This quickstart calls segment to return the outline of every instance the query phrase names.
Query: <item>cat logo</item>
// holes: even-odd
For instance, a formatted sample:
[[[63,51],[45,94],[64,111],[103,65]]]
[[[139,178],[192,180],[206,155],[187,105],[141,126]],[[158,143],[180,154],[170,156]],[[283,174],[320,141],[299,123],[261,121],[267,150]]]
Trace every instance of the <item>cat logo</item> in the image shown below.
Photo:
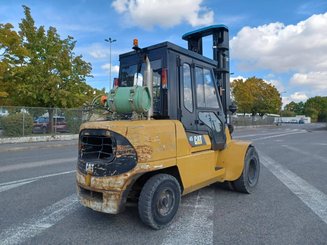
[[[189,141],[192,146],[197,146],[205,144],[204,140],[203,135],[191,135],[193,136],[189,136]]]
[[[94,164],[92,163],[86,163],[85,169],[86,171],[86,173],[91,174],[93,174],[94,170]]]
[[[198,135],[200,136],[194,136],[194,144],[197,145],[202,145],[202,135]]]

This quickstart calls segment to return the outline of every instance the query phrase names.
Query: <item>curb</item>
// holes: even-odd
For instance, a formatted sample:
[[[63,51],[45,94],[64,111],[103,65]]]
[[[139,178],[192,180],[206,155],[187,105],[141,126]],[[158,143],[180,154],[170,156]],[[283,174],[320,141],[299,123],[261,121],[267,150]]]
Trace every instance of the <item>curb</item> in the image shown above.
[[[253,128],[268,127],[278,127],[274,124],[269,124],[265,125],[254,125],[240,126],[234,126],[235,129],[249,128]]]
[[[43,136],[39,136],[21,137],[4,138],[0,138],[0,144],[17,143],[23,143],[40,142],[59,141],[77,140],[78,138],[78,134],[74,134],[72,135],[59,135]]]

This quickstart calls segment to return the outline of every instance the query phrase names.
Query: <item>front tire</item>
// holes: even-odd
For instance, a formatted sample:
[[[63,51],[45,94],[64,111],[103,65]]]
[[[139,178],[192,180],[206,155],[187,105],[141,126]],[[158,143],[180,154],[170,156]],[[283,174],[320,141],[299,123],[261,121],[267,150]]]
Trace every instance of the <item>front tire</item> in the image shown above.
[[[142,221],[147,225],[154,229],[158,230],[163,228],[169,225],[173,220],[177,212],[180,203],[181,195],[181,190],[180,185],[176,178],[170,175],[166,174],[157,174],[149,179],[145,184],[140,194],[138,205],[139,214]]]
[[[247,151],[244,162],[244,166],[243,171],[240,177],[236,180],[232,182],[232,185],[236,191],[249,194],[252,193],[257,185],[259,179],[260,171],[260,164],[259,157],[257,153],[257,152],[253,146],[250,146]]]

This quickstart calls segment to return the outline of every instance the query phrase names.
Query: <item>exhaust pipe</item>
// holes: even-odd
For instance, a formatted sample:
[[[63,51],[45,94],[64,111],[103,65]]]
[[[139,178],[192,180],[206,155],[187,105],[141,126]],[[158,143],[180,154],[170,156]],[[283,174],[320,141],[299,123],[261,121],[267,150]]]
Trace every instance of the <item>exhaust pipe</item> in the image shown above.
[[[153,115],[153,72],[151,66],[151,64],[147,55],[145,57],[146,69],[145,67],[144,78],[144,82],[143,86],[147,86],[149,88],[151,100],[151,105],[149,110],[148,111],[148,120],[150,120]]]

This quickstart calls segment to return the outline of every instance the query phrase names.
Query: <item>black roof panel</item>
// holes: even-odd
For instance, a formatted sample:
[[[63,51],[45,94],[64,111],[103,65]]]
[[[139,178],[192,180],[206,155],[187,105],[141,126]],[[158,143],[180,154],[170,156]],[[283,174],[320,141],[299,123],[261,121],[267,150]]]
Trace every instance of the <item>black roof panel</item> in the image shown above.
[[[214,60],[201,55],[197,53],[184,48],[170,42],[166,41],[167,42],[164,42],[146,47],[141,49],[144,52],[148,52],[157,49],[165,48],[171,50],[175,51],[183,55],[187,56],[191,58],[197,59],[210,64],[213,65],[217,65],[217,61]],[[120,59],[126,57],[134,55],[138,54],[137,53],[136,51],[130,51],[132,52],[125,53],[120,55],[119,57]]]

